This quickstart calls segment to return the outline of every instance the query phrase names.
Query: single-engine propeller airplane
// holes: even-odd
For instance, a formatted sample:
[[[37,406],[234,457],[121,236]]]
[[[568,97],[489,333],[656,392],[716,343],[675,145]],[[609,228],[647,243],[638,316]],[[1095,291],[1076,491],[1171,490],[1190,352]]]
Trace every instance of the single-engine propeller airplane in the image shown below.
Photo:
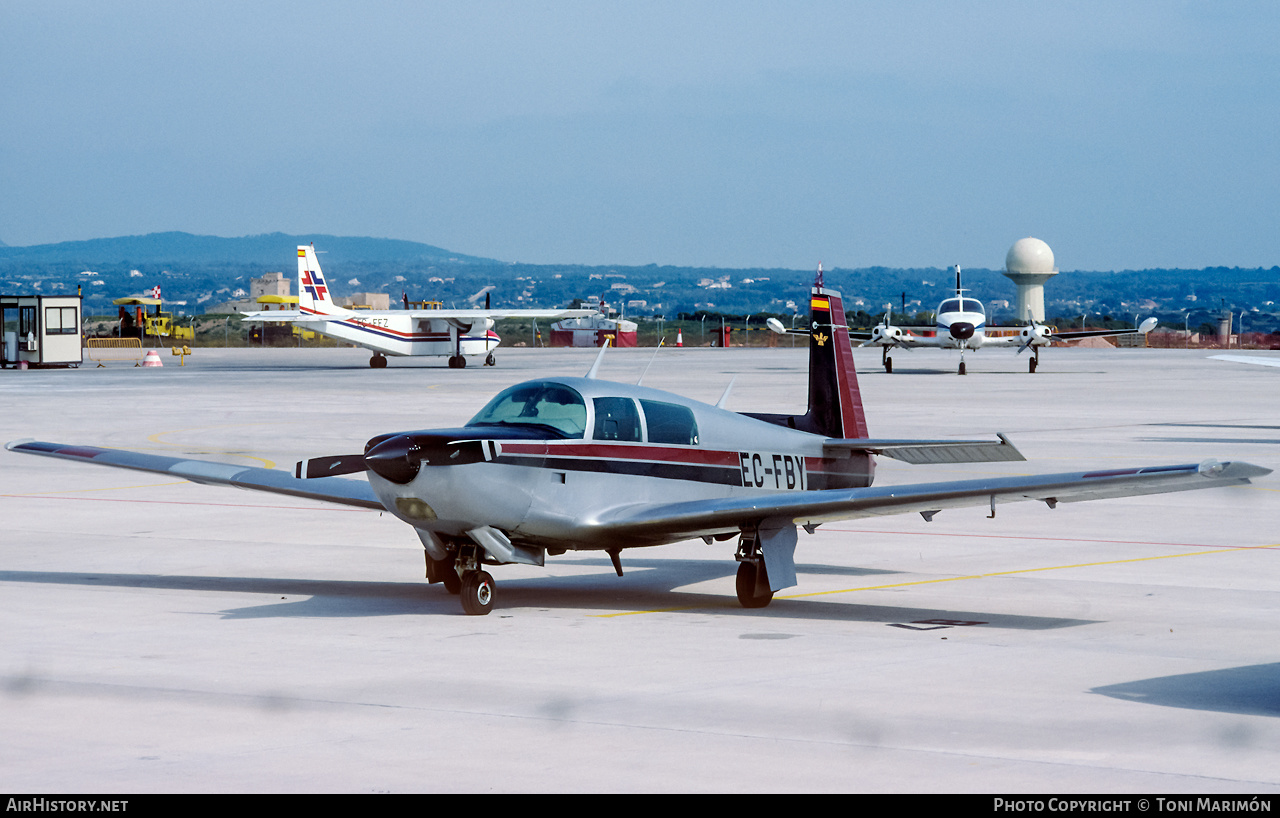
[[[739,413],[669,393],[596,379],[604,349],[585,377],[548,377],[520,383],[503,390],[462,427],[381,434],[369,440],[362,453],[315,458],[298,463],[293,477],[279,471],[93,447],[24,440],[6,444],[9,451],[159,473],[205,484],[226,485],[387,511],[414,528],[425,550],[426,576],[459,596],[468,615],[490,612],[496,586],[484,566],[517,563],[537,565],[568,550],[604,550],[621,577],[621,550],[700,538],[709,543],[737,538],[737,597],[748,609],[768,605],[775,592],[797,584],[794,557],[800,527],[811,533],[825,522],[915,512],[930,520],[943,509],[988,506],[1031,499],[1052,508],[1061,503],[1243,484],[1270,471],[1244,462],[1101,469],[1086,472],[872,487],[876,454],[920,465],[1025,459],[1002,434],[995,441],[870,439],[840,295],[824,287],[820,275],[811,293],[808,407],[803,415]],[[364,472],[366,482],[338,476]]]
[[[349,310],[334,303],[313,246],[298,246],[298,310],[242,313],[245,321],[288,323],[325,335],[360,345],[372,351],[370,367],[386,368],[388,356],[447,356],[450,368],[465,368],[467,357],[484,356],[484,365],[493,366],[497,362],[493,351],[502,341],[493,329],[495,320],[508,317],[553,319],[584,317],[595,313],[590,309],[543,310],[535,309],[489,309],[487,293],[485,309]]]
[[[1147,334],[1159,323],[1155,317],[1149,318],[1134,329],[1118,330],[1085,330],[1060,332],[1051,326],[1034,321],[1025,326],[1015,327],[986,326],[986,313],[981,301],[964,295],[966,291],[962,289],[960,268],[957,264],[954,268],[956,279],[955,295],[943,300],[936,309],[934,326],[897,326],[890,323],[888,310],[882,323],[867,332],[852,331],[851,336],[862,341],[861,347],[880,346],[882,350],[882,364],[888,373],[892,373],[892,359],[889,353],[895,348],[937,347],[960,350],[959,375],[966,374],[964,351],[993,346],[1018,347],[1018,354],[1030,347],[1034,355],[1029,361],[1029,373],[1036,373],[1039,363],[1040,349],[1053,343],[1095,337]],[[1017,334],[999,336],[990,334],[997,331],[1009,331]],[[917,334],[932,331],[932,336]]]

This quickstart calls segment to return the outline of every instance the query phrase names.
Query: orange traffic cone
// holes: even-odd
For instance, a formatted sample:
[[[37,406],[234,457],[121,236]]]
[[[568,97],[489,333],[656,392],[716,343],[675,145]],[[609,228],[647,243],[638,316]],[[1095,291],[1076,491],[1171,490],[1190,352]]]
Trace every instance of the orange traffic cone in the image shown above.
[[[150,350],[145,354],[143,361],[142,366],[147,367],[162,367],[163,365],[161,358],[156,350]]]
[[[683,346],[682,335],[682,331],[678,329],[677,339],[675,344],[678,348]]]

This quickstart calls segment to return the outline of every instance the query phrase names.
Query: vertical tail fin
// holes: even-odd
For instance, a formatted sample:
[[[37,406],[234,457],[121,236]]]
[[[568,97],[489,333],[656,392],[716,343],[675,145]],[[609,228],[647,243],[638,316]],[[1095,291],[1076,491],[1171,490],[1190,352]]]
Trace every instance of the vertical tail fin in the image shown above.
[[[346,313],[344,309],[338,307],[332,300],[328,285],[322,273],[313,245],[297,246],[298,266],[298,287],[299,309],[302,313],[325,314]]]
[[[824,288],[820,266],[811,294],[808,406],[806,414],[798,416],[752,413],[747,415],[769,422],[832,438],[850,439],[870,437],[861,398],[840,292]]]
[[[823,287],[820,275],[811,292],[809,382],[809,398],[807,415],[803,416],[804,424],[797,423],[797,427],[833,438],[868,438],[869,434],[852,354],[851,343],[840,293]]]

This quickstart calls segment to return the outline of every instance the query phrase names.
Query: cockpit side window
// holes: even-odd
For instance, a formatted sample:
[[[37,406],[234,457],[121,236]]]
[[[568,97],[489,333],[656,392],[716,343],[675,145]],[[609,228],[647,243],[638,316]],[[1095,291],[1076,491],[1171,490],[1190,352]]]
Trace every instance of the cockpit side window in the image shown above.
[[[983,303],[975,299],[963,299],[963,311],[975,313],[984,313]]]
[[[606,441],[640,442],[642,438],[639,414],[634,401],[628,398],[614,397],[593,398],[595,416],[594,439]]]
[[[567,438],[584,438],[586,426],[586,409],[584,400],[578,392],[564,385],[550,382],[529,382],[512,387],[500,393],[465,425],[470,426],[505,425],[549,427]]]
[[[696,421],[691,410],[686,407],[667,403],[642,399],[640,403],[644,413],[647,429],[649,442],[682,445],[698,445],[698,431]]]
[[[960,312],[960,299],[950,299],[945,301],[939,306],[938,311],[940,313]]]

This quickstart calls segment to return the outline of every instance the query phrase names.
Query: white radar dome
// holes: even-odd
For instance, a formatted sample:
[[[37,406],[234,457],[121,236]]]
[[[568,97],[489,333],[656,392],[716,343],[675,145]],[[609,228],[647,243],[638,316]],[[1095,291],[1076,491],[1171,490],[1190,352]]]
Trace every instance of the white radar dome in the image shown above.
[[[1031,237],[1018,240],[1010,249],[1006,257],[1006,271],[1013,273],[1051,273],[1056,272],[1054,265],[1055,259],[1051,249],[1044,241]]]

